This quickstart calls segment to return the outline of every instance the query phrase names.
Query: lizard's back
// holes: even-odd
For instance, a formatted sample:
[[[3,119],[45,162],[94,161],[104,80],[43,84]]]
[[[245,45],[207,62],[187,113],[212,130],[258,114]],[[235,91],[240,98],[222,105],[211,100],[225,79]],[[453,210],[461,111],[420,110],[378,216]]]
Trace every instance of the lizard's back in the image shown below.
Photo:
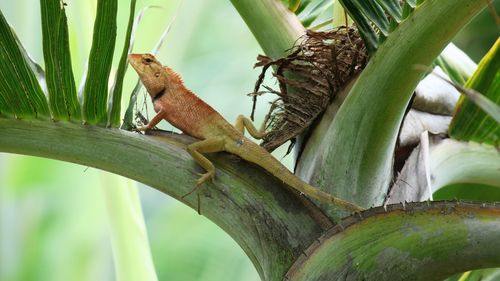
[[[169,84],[170,88],[168,93],[162,96],[154,102],[156,113],[162,108],[166,111],[166,118],[172,125],[189,135],[201,139],[205,139],[217,136],[227,136],[234,135],[235,137],[239,134],[232,125],[227,122],[219,113],[184,86],[183,82],[179,75],[168,67],[164,67],[165,71],[169,72],[169,77],[173,80]]]

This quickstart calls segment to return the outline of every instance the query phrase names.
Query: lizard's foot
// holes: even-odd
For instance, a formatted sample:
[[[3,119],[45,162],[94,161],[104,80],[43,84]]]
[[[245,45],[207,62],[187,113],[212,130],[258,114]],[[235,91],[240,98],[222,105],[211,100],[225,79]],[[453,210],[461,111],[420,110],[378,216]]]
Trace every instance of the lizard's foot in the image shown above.
[[[200,175],[203,175],[197,180],[196,185],[194,188],[184,195],[180,197],[183,198],[184,198],[188,196],[199,189],[202,184],[207,181],[210,180],[213,182],[214,182],[215,173],[213,170],[212,172],[208,172]]]
[[[136,127],[135,130],[135,131],[140,132],[141,132],[145,131],[149,129],[147,126],[138,126],[140,127]]]
[[[196,181],[197,186],[199,186],[205,182],[211,180],[213,182],[214,182],[215,176],[215,171],[209,171],[209,172],[202,174],[202,176]]]

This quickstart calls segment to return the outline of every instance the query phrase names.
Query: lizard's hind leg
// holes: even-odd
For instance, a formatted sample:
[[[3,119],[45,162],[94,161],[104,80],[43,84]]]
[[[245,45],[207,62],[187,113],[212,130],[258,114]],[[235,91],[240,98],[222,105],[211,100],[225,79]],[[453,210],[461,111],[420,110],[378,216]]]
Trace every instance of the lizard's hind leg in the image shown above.
[[[224,138],[212,138],[193,143],[187,146],[187,151],[199,165],[203,167],[206,171],[197,181],[197,187],[208,180],[213,180],[215,175],[215,168],[211,161],[206,158],[202,153],[208,153],[215,152],[224,151],[225,143]],[[184,197],[188,195],[193,192],[196,188],[187,194],[182,197]]]
[[[242,115],[239,115],[236,120],[234,127],[241,133],[244,134],[245,128],[249,133],[250,135],[256,139],[261,139],[263,138],[265,134],[266,124],[269,117],[267,115],[261,126],[258,130],[254,125],[252,121],[248,118]]]

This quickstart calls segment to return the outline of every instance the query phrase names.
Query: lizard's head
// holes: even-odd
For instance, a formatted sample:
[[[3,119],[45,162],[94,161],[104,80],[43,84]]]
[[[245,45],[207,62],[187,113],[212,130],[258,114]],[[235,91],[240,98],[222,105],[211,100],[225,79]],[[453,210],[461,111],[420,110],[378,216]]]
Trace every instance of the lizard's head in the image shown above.
[[[168,81],[167,73],[163,69],[161,63],[156,59],[154,55],[150,54],[129,54],[128,57],[129,62],[136,71],[151,97],[154,98],[167,89],[166,88]]]

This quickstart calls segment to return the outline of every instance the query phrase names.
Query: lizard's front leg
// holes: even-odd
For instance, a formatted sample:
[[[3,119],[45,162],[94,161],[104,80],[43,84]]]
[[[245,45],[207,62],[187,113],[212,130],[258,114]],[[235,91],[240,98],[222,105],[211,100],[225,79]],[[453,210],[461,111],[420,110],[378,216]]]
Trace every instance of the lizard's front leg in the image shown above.
[[[166,117],[166,112],[163,108],[158,111],[158,112],[149,122],[149,123],[144,126],[138,127],[135,129],[138,131],[143,131],[154,128],[158,123]]]
[[[212,180],[215,175],[215,168],[211,161],[206,158],[202,153],[210,153],[215,152],[224,151],[225,143],[224,138],[212,138],[193,143],[187,146],[187,150],[197,163],[201,166],[207,171],[203,176],[196,181],[198,186],[208,180]]]

